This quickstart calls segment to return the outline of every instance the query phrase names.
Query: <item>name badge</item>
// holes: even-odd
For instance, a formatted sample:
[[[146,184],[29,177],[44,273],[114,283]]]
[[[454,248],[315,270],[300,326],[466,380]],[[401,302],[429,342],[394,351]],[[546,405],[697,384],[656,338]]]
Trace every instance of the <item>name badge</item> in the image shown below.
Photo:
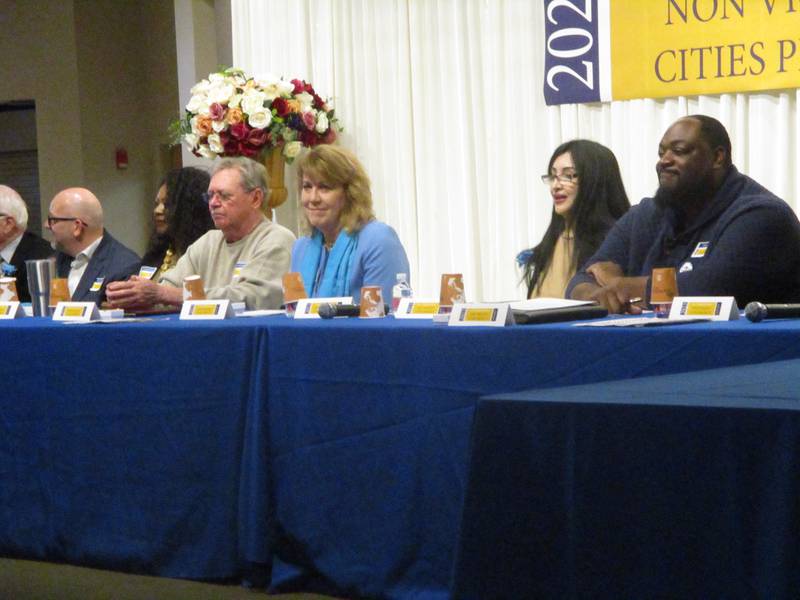
[[[448,326],[482,326],[501,327],[514,324],[513,315],[508,303],[487,304],[465,303],[463,304],[455,304],[449,316]]]
[[[245,262],[237,262],[234,267],[233,276],[233,278],[237,279],[240,277],[242,269],[248,264]]]
[[[98,278],[96,278],[89,290],[91,292],[96,292],[101,290],[104,280],[103,276]]]
[[[157,270],[157,267],[147,266],[141,266],[138,274],[139,278],[148,280],[152,279]]]
[[[669,319],[694,318],[705,318],[715,321],[724,321],[737,320],[739,316],[739,311],[734,297],[677,297],[673,299],[669,315]]]
[[[710,245],[710,242],[699,242],[691,255],[691,258],[697,258],[705,256]]]
[[[223,299],[217,300],[190,300],[184,301],[180,315],[180,320],[220,320],[234,317],[234,312],[231,306],[230,300]]]
[[[423,319],[432,320],[434,315],[438,313],[439,309],[439,302],[435,300],[429,299],[402,298],[400,301],[397,308],[394,313],[395,319]]]
[[[0,319],[14,319],[24,317],[25,313],[19,301],[12,301],[10,302],[0,302]]]
[[[100,316],[97,306],[94,302],[72,302],[62,301],[57,303],[52,319],[55,321],[78,322],[87,322],[99,320]]]
[[[345,304],[351,304],[353,300],[351,296],[346,297],[310,298],[301,299],[297,301],[297,305],[294,314],[295,319],[321,318],[318,313],[320,305],[327,303],[338,305]]]

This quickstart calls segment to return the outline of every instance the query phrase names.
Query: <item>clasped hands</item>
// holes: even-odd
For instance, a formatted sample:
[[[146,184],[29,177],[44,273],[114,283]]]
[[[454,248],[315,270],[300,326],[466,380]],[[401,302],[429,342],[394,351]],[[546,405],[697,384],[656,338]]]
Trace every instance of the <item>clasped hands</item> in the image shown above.
[[[593,276],[597,284],[585,283],[579,285],[573,290],[572,297],[578,299],[595,301],[606,308],[610,313],[621,313],[640,314],[644,305],[643,300],[647,284],[647,277],[625,277],[621,267],[610,260],[593,264],[586,269],[587,273]]]

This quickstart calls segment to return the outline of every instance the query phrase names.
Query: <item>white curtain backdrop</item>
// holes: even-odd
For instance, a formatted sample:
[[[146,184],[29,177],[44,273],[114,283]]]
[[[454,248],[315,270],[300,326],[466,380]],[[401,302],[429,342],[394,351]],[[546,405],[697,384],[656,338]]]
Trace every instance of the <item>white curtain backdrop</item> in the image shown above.
[[[632,204],[653,193],[656,183],[654,167],[658,143],[668,125],[683,114],[706,113],[723,121],[732,137],[734,164],[797,208],[800,198],[798,90],[769,93],[727,95],[545,107],[542,90],[544,31],[543,3],[536,0],[232,0],[233,57],[235,65],[254,75],[270,73],[310,81],[320,95],[333,97],[338,117],[345,130],[339,140],[358,154],[370,174],[377,217],[396,228],[411,262],[412,285],[418,295],[437,296],[441,272],[463,272],[469,301],[518,299],[524,296],[514,258],[520,250],[538,243],[549,222],[552,207],[548,192],[539,180],[556,145],[575,137],[590,138],[611,147],[618,159]],[[297,203],[293,190],[288,202]]]

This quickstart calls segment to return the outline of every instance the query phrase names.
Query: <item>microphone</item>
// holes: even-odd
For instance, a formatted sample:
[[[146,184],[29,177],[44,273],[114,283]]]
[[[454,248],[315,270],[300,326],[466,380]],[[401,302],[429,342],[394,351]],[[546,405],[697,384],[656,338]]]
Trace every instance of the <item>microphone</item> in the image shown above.
[[[745,308],[745,317],[752,322],[759,322],[765,319],[782,318],[796,318],[800,317],[800,304],[765,304],[755,301],[747,304]]]
[[[358,317],[360,314],[360,305],[347,304],[322,303],[318,309],[319,316],[324,319],[331,319],[335,317]]]

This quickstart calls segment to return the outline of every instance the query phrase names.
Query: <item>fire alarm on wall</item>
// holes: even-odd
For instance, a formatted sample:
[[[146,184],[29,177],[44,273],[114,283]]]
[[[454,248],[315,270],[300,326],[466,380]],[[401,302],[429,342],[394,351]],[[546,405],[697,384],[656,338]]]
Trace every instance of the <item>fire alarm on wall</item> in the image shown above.
[[[116,167],[119,169],[127,169],[128,165],[128,155],[127,150],[123,147],[118,147],[116,150]]]

